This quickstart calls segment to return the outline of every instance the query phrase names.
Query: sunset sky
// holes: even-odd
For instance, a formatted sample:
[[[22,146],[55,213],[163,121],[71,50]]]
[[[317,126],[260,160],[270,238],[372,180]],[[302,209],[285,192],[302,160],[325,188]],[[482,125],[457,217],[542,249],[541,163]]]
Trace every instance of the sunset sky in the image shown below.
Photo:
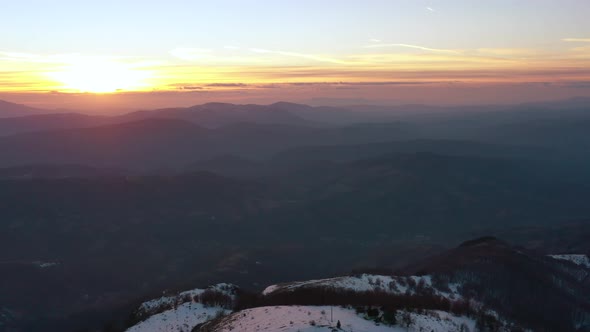
[[[472,103],[506,103],[565,98],[590,95],[590,1],[584,0],[405,1],[395,0],[335,1],[330,0],[268,1],[228,1],[135,0],[69,1],[22,0],[2,2],[0,33],[0,99],[47,107],[82,107],[92,101],[93,107],[118,108],[188,105],[211,101],[267,103],[282,100],[320,104],[375,103],[380,104],[425,103],[461,104]]]

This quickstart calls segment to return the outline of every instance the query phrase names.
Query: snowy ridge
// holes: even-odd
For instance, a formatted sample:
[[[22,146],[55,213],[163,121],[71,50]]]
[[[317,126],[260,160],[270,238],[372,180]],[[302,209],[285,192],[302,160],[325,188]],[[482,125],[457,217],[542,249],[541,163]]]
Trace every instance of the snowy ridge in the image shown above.
[[[307,332],[334,331],[339,320],[341,325],[341,331],[372,332],[440,331],[475,331],[475,321],[466,317],[457,317],[445,312],[437,311],[427,311],[422,314],[408,313],[412,320],[409,328],[398,325],[391,326],[376,322],[358,314],[352,309],[339,307],[321,306],[276,306],[274,307],[262,307],[244,310],[233,314],[225,318],[215,326],[215,331],[225,332],[230,331],[241,331],[245,332],[264,331]],[[396,318],[401,322],[404,312],[399,311]]]
[[[237,287],[230,284],[222,283],[203,289],[196,289],[185,291],[173,296],[167,296],[145,302],[140,305],[136,312],[138,317],[147,317],[147,318],[128,329],[127,332],[190,332],[194,326],[203,323],[221,315],[231,314],[231,310],[220,306],[213,306],[200,303],[198,296],[210,290],[224,294],[230,297],[232,301],[235,300]]]
[[[192,301],[194,297],[199,295],[208,290],[213,290],[221,292],[225,294],[233,297],[235,292],[236,286],[229,284],[223,283],[211,286],[205,289],[195,289],[182,292],[172,296],[165,296],[160,298],[147,301],[141,304],[138,309],[138,312],[148,314],[152,312],[156,311],[164,307],[168,307],[183,302]]]
[[[569,261],[577,265],[584,266],[582,267],[590,268],[590,259],[588,255],[582,254],[562,254],[558,255],[547,255],[550,257],[555,259]]]
[[[220,284],[204,289],[195,289],[145,302],[137,309],[146,313],[143,320],[125,332],[190,332],[199,324],[205,331],[235,331],[252,332],[256,331],[317,332],[321,331],[390,332],[414,331],[419,332],[442,331],[473,332],[477,330],[475,318],[438,310],[408,310],[401,309],[390,311],[381,307],[361,306],[329,306],[295,305],[261,306],[235,312],[229,309],[233,306],[212,304],[202,294],[208,290],[213,290],[231,297],[231,301],[235,304],[237,287],[229,284]],[[434,276],[390,276],[363,274],[356,276],[350,276],[288,283],[269,286],[263,291],[263,297],[304,288],[328,288],[353,292],[378,291],[398,295],[414,295],[426,290],[428,294],[435,294],[453,300],[463,300],[458,290],[460,285],[442,283]],[[500,331],[506,331],[507,322],[500,318],[498,314],[471,300],[469,303],[499,320]]]
[[[217,307],[206,307],[202,304],[192,301],[181,304],[175,308],[151,316],[147,319],[128,329],[127,332],[190,332],[194,326],[212,319],[220,315],[230,314],[230,310]]]
[[[435,294],[451,299],[458,299],[462,296],[458,293],[458,284],[449,284],[447,290],[440,290],[435,287],[431,276],[392,276],[363,274],[358,276],[348,276],[324,279],[295,282],[269,286],[263,291],[262,295],[270,295],[277,292],[287,292],[302,288],[328,288],[358,292],[375,291],[382,291],[391,294],[414,294],[416,291],[416,285],[433,289]]]

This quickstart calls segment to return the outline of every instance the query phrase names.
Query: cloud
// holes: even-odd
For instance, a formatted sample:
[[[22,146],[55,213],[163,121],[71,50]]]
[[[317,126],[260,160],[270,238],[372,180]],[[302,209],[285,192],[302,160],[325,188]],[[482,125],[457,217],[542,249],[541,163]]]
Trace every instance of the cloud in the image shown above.
[[[426,7],[427,10],[431,12],[435,12],[435,10],[434,9],[430,7]]]
[[[541,51],[535,49],[521,48],[481,48],[474,50],[479,54],[495,56],[506,57],[529,57],[536,56],[540,55]]]
[[[417,45],[398,43],[392,43],[388,44],[383,44],[367,45],[363,47],[368,48],[387,48],[402,47],[406,48],[417,49],[426,51],[442,53],[459,54],[461,54],[461,52],[454,50],[442,49],[438,49],[421,46]]]
[[[285,56],[302,58],[316,61],[320,62],[324,62],[338,64],[350,64],[349,62],[339,59],[321,56],[310,54],[301,53],[284,51],[279,51],[271,50],[256,48],[250,48],[251,53],[252,52],[266,54],[272,54]]]
[[[248,85],[244,83],[209,83],[211,84],[207,84],[204,86],[211,87],[245,87]]]
[[[565,42],[586,42],[590,43],[590,38],[565,38],[561,40]]]
[[[382,41],[382,40],[374,38],[370,38],[369,41],[375,43],[381,43]]]

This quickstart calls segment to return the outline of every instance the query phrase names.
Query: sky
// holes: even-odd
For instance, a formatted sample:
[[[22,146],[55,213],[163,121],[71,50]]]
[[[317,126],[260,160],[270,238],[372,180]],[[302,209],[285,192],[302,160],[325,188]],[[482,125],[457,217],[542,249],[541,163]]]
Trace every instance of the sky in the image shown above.
[[[498,0],[490,1],[458,0],[366,0],[362,1],[302,0],[297,1],[227,0],[206,1],[156,0],[97,1],[69,0],[20,0],[2,2],[0,45],[0,99],[47,107],[145,108],[152,106],[180,106],[212,101],[268,103],[283,100],[316,104],[338,104],[357,103],[390,104],[416,103],[435,104],[515,103],[590,95],[590,0]]]

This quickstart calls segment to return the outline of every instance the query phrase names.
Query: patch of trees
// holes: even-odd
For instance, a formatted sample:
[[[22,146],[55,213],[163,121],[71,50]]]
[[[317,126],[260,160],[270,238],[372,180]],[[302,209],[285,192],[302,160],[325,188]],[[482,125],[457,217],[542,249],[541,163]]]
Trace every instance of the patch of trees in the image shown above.
[[[349,290],[344,290],[329,288],[300,288],[287,292],[279,292],[265,296],[250,293],[242,291],[239,295],[236,304],[236,309],[241,310],[255,307],[285,305],[314,305],[318,306],[327,305],[360,307],[381,308],[386,308],[389,310],[406,310],[410,309],[439,310],[452,312],[458,315],[471,314],[471,307],[464,301],[453,301],[441,296],[435,295],[431,292],[418,293],[414,294],[393,294],[382,291],[372,291],[360,292]]]
[[[210,289],[208,289],[199,295],[194,298],[196,302],[202,303],[205,307],[220,307],[228,309],[231,309],[234,305],[232,297],[222,292]]]
[[[569,293],[556,284],[556,278],[562,277],[547,271],[540,271],[524,264],[519,265],[505,266],[486,264],[457,271],[442,277],[443,283],[447,280],[460,285],[459,292],[465,297],[476,299],[487,307],[494,310],[504,317],[536,331],[576,331],[574,325],[576,321],[574,313],[580,310],[590,312],[589,304],[580,298],[574,293]],[[493,323],[489,323],[490,317],[481,316],[477,319],[482,331],[497,331]],[[574,285],[562,279],[564,285]],[[433,277],[433,285],[438,282]]]

